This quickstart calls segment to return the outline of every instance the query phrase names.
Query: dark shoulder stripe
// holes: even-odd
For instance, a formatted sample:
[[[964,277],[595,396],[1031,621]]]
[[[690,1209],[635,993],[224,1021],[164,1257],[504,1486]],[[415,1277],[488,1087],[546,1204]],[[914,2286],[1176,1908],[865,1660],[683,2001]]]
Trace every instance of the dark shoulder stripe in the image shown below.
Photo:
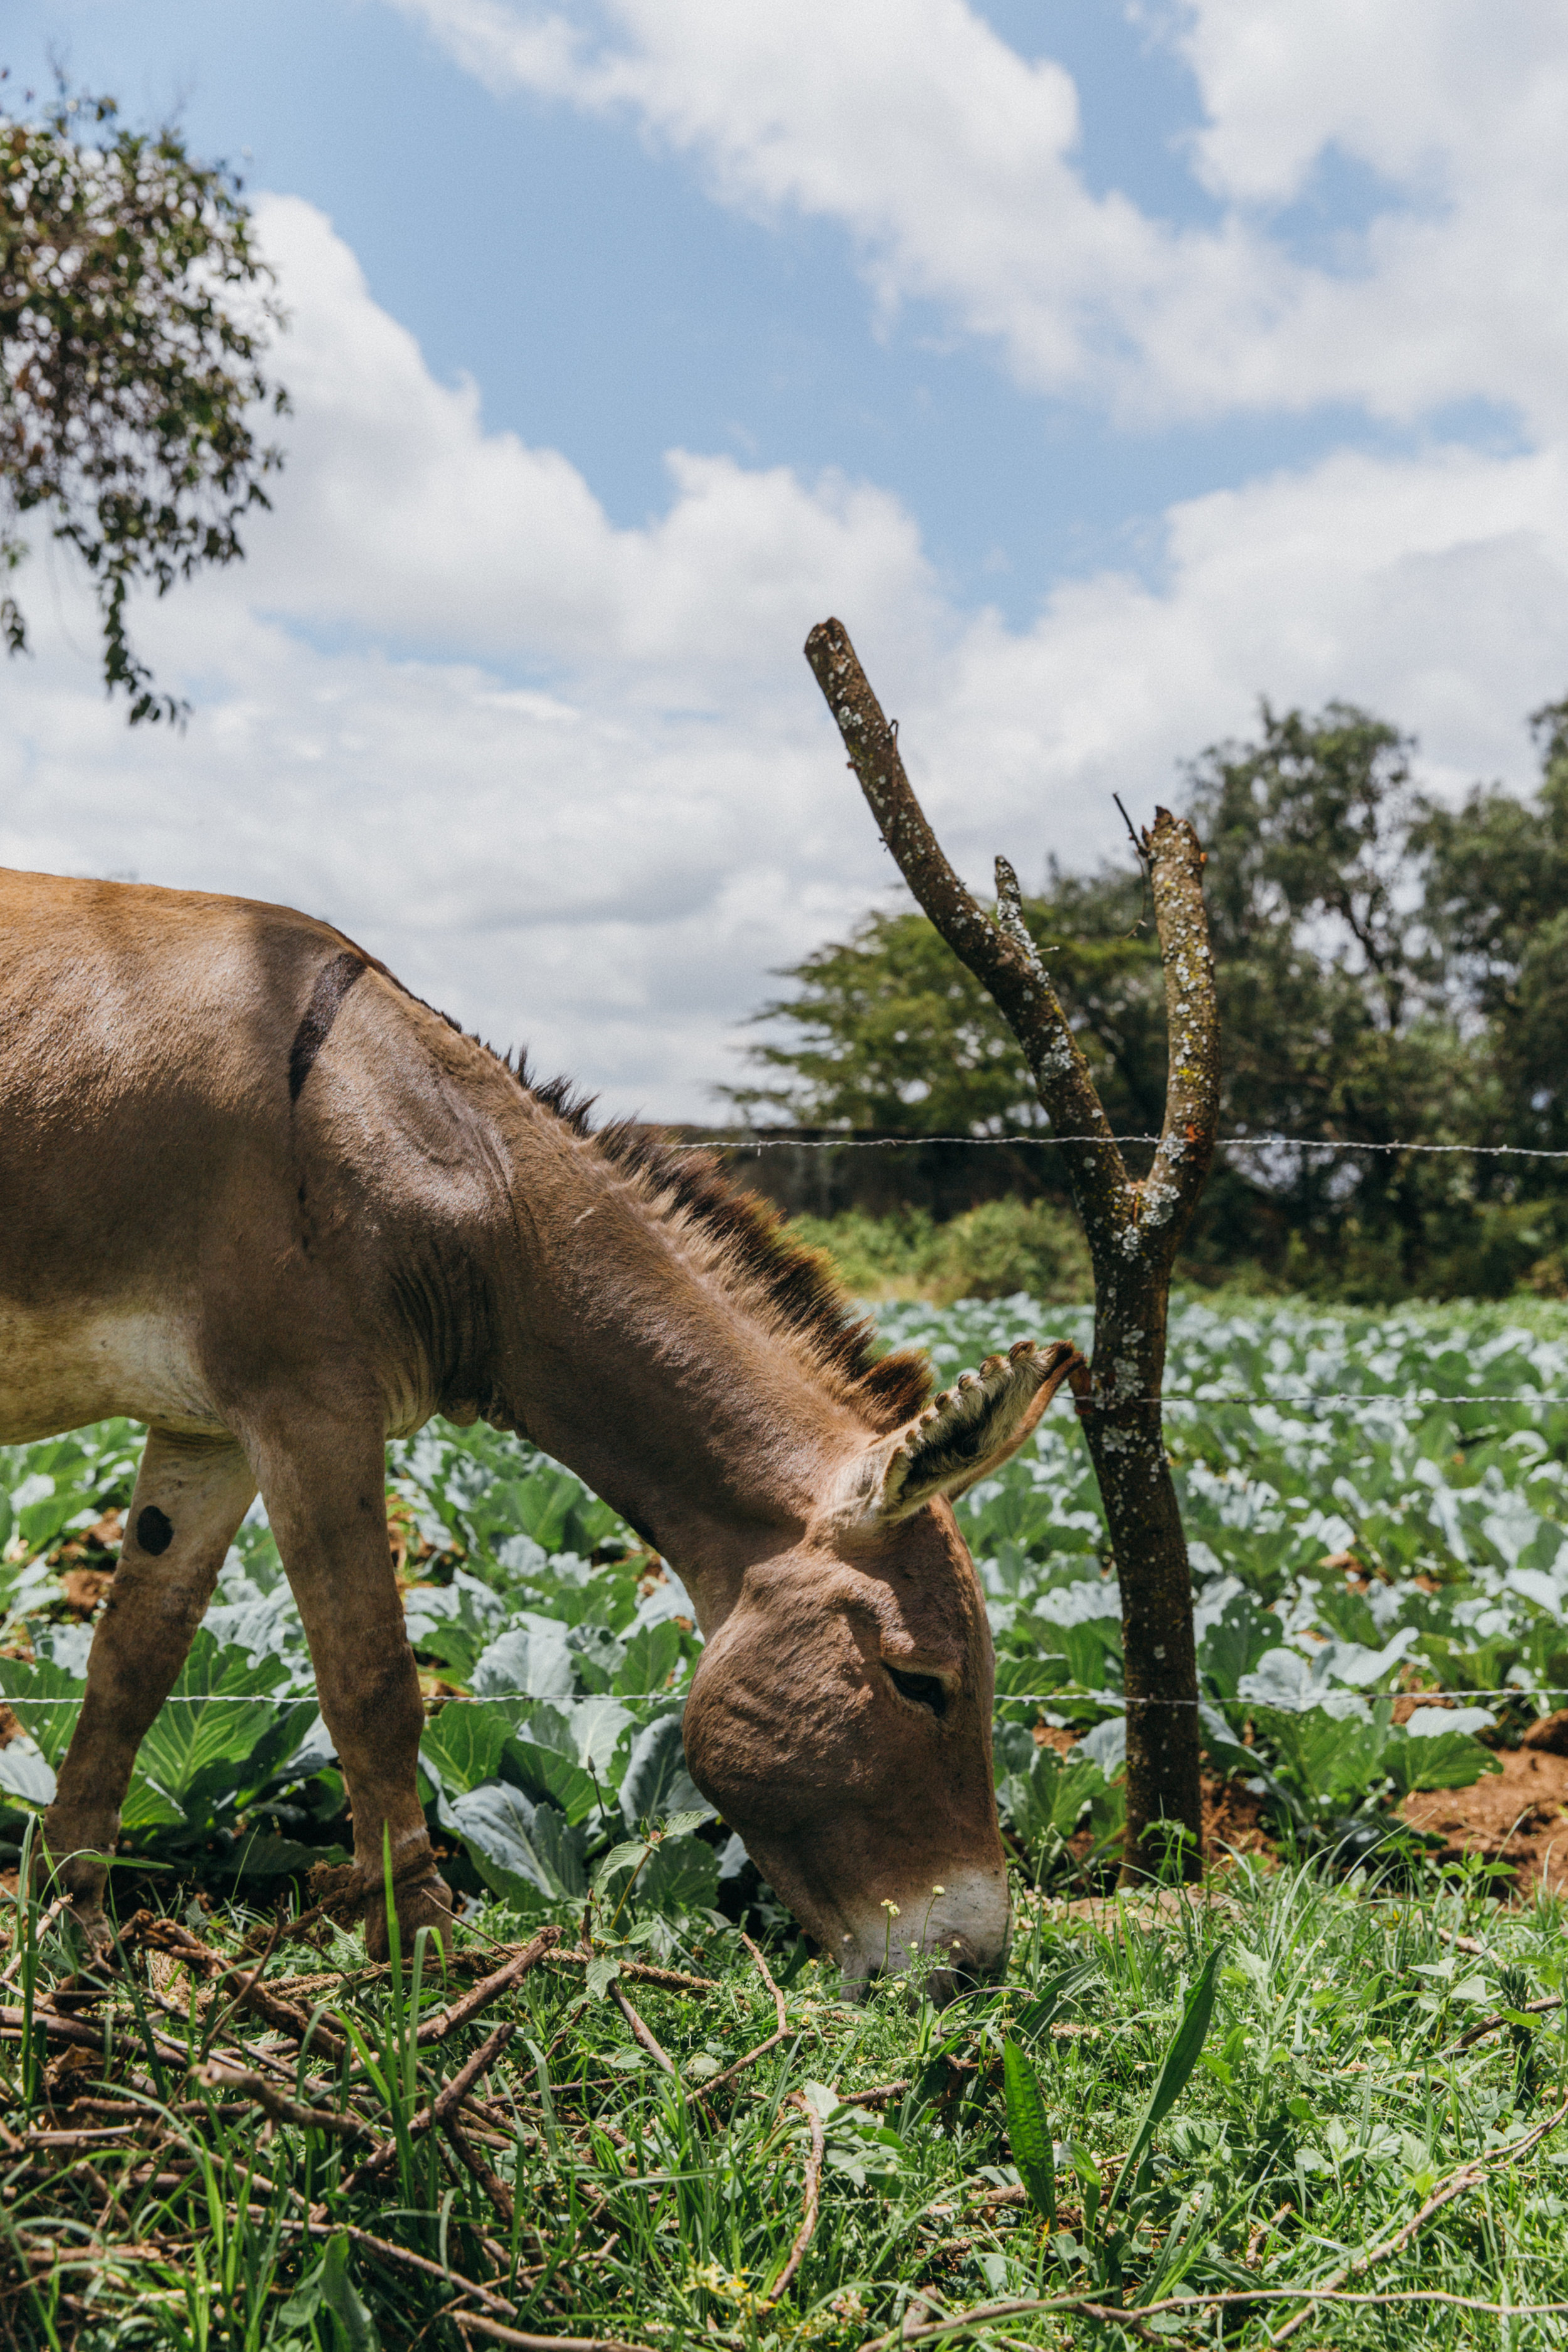
[[[366,959],[347,950],[331,959],[320,971],[291,1045],[289,1062],[289,1086],[291,1103],[297,1101],[316,1058],[327,1038],[344,998],[366,968]]]

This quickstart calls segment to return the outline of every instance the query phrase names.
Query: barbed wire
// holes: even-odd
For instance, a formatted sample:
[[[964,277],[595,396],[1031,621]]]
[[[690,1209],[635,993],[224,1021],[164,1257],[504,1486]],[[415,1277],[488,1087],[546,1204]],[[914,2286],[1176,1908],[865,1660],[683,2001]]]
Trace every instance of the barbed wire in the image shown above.
[[[1046,1694],[996,1692],[994,1705],[1053,1706],[1077,1697],[1089,1699],[1114,1711],[1127,1707],[1176,1707],[1265,1709],[1276,1713],[1304,1715],[1317,1711],[1329,1700],[1410,1699],[1414,1709],[1457,1699],[1472,1703],[1489,1699],[1558,1699],[1568,1703],[1567,1685],[1530,1688],[1510,1685],[1479,1689],[1405,1689],[1376,1691],[1334,1684],[1308,1702],[1250,1696],[1181,1698],[1099,1692],[1079,1693],[1065,1685]]]
[[[1365,1691],[1337,1684],[1309,1702],[1247,1697],[1191,1699],[1100,1692],[1074,1692],[1068,1685],[1046,1693],[996,1692],[994,1705],[1051,1706],[1078,1697],[1116,1710],[1131,1706],[1196,1707],[1265,1707],[1273,1712],[1303,1715],[1316,1711],[1328,1699],[1409,1699],[1416,1708],[1449,1701],[1477,1702],[1493,1699],[1559,1699],[1568,1702],[1568,1685],[1531,1687],[1507,1685],[1471,1690],[1459,1689]],[[288,1692],[170,1694],[163,1706],[268,1706],[281,1707],[320,1703],[314,1689]],[[563,1696],[515,1690],[486,1693],[445,1692],[421,1695],[425,1708],[521,1702],[537,1706],[552,1705]],[[63,1693],[51,1696],[0,1694],[0,1706],[12,1709],[79,1706],[81,1698]],[[654,1698],[663,1694],[622,1695]]]
[[[1110,1148],[1128,1144],[1158,1144],[1163,1139],[1160,1134],[1027,1133],[1005,1136],[911,1134],[811,1138],[760,1133],[740,1137],[731,1133],[687,1139],[670,1147],[677,1151],[712,1150],[752,1151],[773,1150],[824,1150],[914,1149],[931,1144],[1006,1149],[1083,1144]],[[1529,1158],[1534,1160],[1568,1160],[1568,1150],[1460,1143],[1385,1142],[1343,1139],[1310,1139],[1262,1132],[1215,1138],[1215,1148],[1226,1150],[1279,1148],[1307,1151],[1406,1153]]]
[[[1279,1404],[1389,1405],[1406,1411],[1424,1412],[1444,1405],[1509,1404],[1550,1407],[1568,1406],[1568,1396],[1536,1392],[1436,1392],[1424,1396],[1399,1392],[1357,1391],[1301,1391],[1281,1395],[1269,1392],[1237,1392],[1211,1398],[1176,1391],[1157,1395],[1141,1394],[1117,1399],[1113,1402],[1158,1405],[1242,1406]]]

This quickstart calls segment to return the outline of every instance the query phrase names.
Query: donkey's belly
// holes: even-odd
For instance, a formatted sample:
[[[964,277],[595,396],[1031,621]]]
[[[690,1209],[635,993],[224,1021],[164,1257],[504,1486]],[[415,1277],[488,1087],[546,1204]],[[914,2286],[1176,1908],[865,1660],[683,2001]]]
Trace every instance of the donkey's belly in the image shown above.
[[[0,1443],[26,1443],[113,1415],[123,1415],[180,1433],[219,1433],[224,1427],[184,1332],[170,1319],[143,1308],[39,1313],[0,1300]]]

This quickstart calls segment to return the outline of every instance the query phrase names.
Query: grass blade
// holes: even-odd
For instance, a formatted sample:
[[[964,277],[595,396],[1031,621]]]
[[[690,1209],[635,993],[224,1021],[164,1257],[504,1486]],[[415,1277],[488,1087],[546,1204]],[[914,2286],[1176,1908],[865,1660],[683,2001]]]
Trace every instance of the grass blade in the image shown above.
[[[1107,2208],[1113,2209],[1127,2184],[1135,2174],[1156,2128],[1184,2089],[1198,2060],[1212,2021],[1217,1971],[1222,1948],[1216,1945],[1188,1996],[1183,2016],[1157,2075]]]
[[[1009,2138],[1015,2161],[1032,2204],[1052,2228],[1057,2224],[1053,2140],[1037,2078],[1019,2045],[1009,2037],[1004,2047],[1004,2084]]]

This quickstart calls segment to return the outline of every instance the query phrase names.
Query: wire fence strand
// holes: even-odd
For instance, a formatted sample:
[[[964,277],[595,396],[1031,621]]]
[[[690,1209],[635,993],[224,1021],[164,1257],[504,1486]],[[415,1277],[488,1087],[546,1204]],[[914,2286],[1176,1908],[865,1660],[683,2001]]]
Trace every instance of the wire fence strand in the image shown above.
[[[1495,1699],[1557,1699],[1568,1706],[1568,1685],[1552,1686],[1500,1686],[1479,1689],[1359,1689],[1339,1684],[1305,1704],[1260,1696],[1172,1698],[1062,1686],[1046,1693],[995,1692],[995,1705],[1049,1705],[1074,1698],[1117,1709],[1131,1706],[1198,1707],[1265,1707],[1275,1713],[1306,1714],[1316,1711],[1326,1696],[1342,1700],[1407,1699],[1421,1706],[1452,1701],[1476,1703]],[[320,1699],[314,1688],[303,1687],[283,1692],[170,1694],[163,1706],[297,1706]],[[422,1695],[422,1704],[428,1708],[506,1702],[556,1706],[562,1695],[514,1690],[485,1693],[447,1692]],[[60,1694],[46,1696],[0,1695],[0,1708],[52,1708],[79,1704],[78,1696]]]
[[[741,1136],[731,1133],[684,1139],[671,1148],[679,1150],[721,1150],[745,1152],[774,1150],[832,1150],[917,1149],[928,1145],[961,1145],[978,1148],[1053,1148],[1068,1144],[1115,1148],[1127,1144],[1158,1144],[1163,1139],[1158,1133],[1102,1134],[1043,1132],[1000,1136],[982,1135],[904,1134],[872,1136],[847,1133],[842,1136],[806,1138],[761,1131]],[[1405,1153],[1501,1157],[1568,1161],[1568,1150],[1453,1142],[1377,1141],[1346,1138],[1301,1138],[1265,1132],[1215,1138],[1216,1150],[1288,1149],[1301,1151]]]
[[[1116,1403],[1141,1403],[1163,1406],[1343,1405],[1384,1405],[1403,1411],[1425,1412],[1447,1405],[1502,1404],[1552,1408],[1568,1406],[1568,1396],[1537,1391],[1513,1392],[1447,1392],[1313,1391],[1303,1391],[1292,1392],[1241,1391],[1209,1397],[1187,1391],[1165,1391],[1159,1394],[1141,1393],[1111,1401]]]

